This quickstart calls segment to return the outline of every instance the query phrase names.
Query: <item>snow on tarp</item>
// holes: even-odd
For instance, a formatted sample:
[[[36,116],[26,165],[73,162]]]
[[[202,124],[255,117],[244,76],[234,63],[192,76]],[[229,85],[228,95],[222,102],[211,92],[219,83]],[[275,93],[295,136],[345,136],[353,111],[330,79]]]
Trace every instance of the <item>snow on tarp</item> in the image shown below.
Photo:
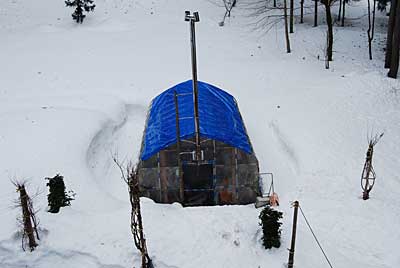
[[[178,96],[180,131],[180,139],[186,139],[195,136],[194,107],[193,102],[192,79],[172,87],[154,98],[151,104],[147,119],[140,159],[146,160],[159,151],[177,142],[176,137],[176,116],[175,109],[174,92],[177,92]],[[201,137],[209,138],[223,142],[240,149],[248,153],[252,153],[252,148],[242,119],[235,98],[221,89],[207,83],[198,81],[199,124]]]

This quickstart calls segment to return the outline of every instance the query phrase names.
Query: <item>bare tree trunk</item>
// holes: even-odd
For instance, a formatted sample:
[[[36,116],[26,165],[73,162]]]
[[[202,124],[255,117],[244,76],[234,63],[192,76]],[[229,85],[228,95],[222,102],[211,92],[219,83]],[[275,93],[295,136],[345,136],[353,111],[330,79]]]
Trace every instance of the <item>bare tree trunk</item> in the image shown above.
[[[341,15],[342,5],[342,1],[344,0],[340,0],[339,3],[339,8],[337,20],[338,21],[342,20],[341,19]]]
[[[287,13],[287,0],[283,0],[284,2],[284,15],[285,31],[286,43],[287,53],[289,53],[291,52],[289,36],[288,26]]]
[[[372,59],[372,43],[371,32],[372,28],[371,17],[371,9],[370,0],[367,0],[368,12],[368,28],[367,32],[368,36],[369,54],[369,57],[371,61]]]
[[[314,0],[314,5],[315,3],[314,8],[314,27],[317,27],[318,25],[318,0]]]
[[[333,49],[333,24],[331,12],[331,2],[328,0],[324,0],[324,3],[326,12],[326,16],[328,31],[327,42],[327,59],[328,61],[332,61]]]
[[[342,18],[341,26],[344,27],[345,14],[346,0],[341,1],[343,2],[343,9],[342,7],[343,11]]]
[[[393,35],[393,31],[395,22],[396,14],[397,4],[399,0],[392,0],[391,2],[390,15],[389,14],[388,28],[387,41],[386,45],[385,64],[385,68],[390,68],[392,55],[392,49]]]
[[[400,8],[400,1],[397,1],[396,10],[396,15],[395,22],[393,30],[392,49],[391,56],[390,69],[388,73],[388,77],[395,78],[397,78],[397,76],[399,65],[399,59],[400,39],[400,14],[399,16]]]
[[[368,28],[367,32],[368,36],[369,52],[369,59],[372,60],[372,41],[374,37],[374,30],[375,18],[376,4],[376,0],[372,0],[374,1],[373,9],[372,13],[373,13],[371,22],[371,9],[370,0],[368,0]]]
[[[294,0],[290,0],[290,33],[294,33],[293,27],[294,21]]]
[[[329,38],[329,34],[327,30],[326,37],[326,41],[325,56],[325,68],[328,69],[329,69],[330,66],[328,58],[328,48]]]
[[[300,0],[301,8],[300,21],[301,25],[303,23],[304,11],[304,0]]]
[[[372,35],[371,33],[372,40],[374,38],[375,26],[376,10],[376,6],[377,0],[374,0],[373,11],[372,26]]]

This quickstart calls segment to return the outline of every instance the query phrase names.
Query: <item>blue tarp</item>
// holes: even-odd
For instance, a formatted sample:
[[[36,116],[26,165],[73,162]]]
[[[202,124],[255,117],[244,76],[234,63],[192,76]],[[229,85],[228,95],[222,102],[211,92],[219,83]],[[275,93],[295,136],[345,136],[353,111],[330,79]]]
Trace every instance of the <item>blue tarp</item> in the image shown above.
[[[176,137],[176,116],[175,109],[174,92],[177,92],[178,96],[180,135],[180,139],[185,139],[195,136],[195,130],[192,79],[172,87],[154,98],[151,104],[146,123],[140,160],[145,160],[161,150],[177,142]],[[198,81],[198,96],[200,137],[210,138],[214,140],[220,141],[242,150],[248,153],[252,153],[252,148],[242,119],[235,98],[228,93],[212,85]]]

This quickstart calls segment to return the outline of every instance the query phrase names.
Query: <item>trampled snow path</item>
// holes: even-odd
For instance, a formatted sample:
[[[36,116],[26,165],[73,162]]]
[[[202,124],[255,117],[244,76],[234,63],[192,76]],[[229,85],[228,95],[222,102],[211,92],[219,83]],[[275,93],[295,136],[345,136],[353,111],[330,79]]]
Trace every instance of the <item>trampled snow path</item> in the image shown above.
[[[114,179],[121,177],[120,172],[113,160],[113,156],[124,166],[128,165],[131,160],[134,165],[138,161],[142,135],[146,118],[147,107],[139,104],[125,104],[117,120],[111,119],[105,122],[92,139],[87,150],[86,157],[87,166],[93,175],[93,181],[101,187],[105,193],[107,193],[119,200],[126,200],[126,187],[121,179],[119,182]]]

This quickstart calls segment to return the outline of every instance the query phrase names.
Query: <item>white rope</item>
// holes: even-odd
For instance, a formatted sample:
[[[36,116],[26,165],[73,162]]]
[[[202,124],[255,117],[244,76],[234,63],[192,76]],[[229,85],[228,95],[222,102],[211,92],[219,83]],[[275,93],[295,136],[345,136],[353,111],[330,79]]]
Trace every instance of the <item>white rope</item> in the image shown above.
[[[325,252],[322,247],[314,232],[309,223],[301,207],[299,206],[301,213],[305,220],[315,240],[322,252],[326,260],[331,268],[333,268],[333,267]]]

